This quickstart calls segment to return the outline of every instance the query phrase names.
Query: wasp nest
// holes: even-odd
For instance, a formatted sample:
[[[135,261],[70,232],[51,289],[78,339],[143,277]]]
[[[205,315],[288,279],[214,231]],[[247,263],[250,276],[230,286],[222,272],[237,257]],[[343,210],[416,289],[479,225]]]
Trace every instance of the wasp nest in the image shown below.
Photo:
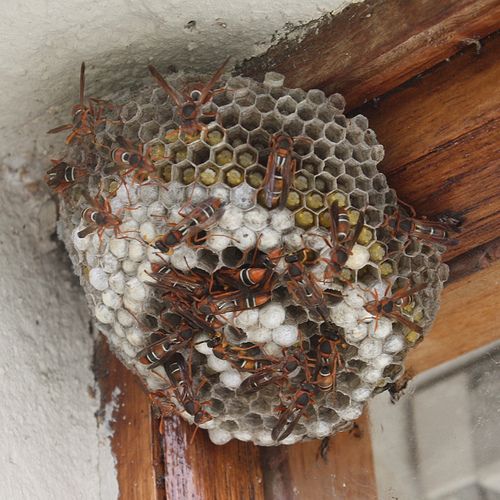
[[[401,206],[377,166],[384,152],[364,116],[345,117],[343,97],[337,94],[328,97],[320,90],[287,89],[280,74],[268,74],[263,83],[238,76],[216,83],[207,98],[199,89],[176,100],[152,81],[135,95],[113,96],[113,103],[96,101],[85,117],[86,105],[76,109],[65,161],[56,161],[48,176],[49,185],[62,194],[59,233],[68,249],[97,324],[122,362],[141,376],[164,414],[175,412],[207,429],[213,442],[221,444],[235,438],[260,445],[289,444],[308,438],[322,438],[345,428],[362,413],[364,405],[377,392],[390,386],[401,374],[406,351],[417,343],[434,319],[447,269],[441,262],[442,247],[430,227],[418,223],[406,207]],[[279,186],[284,189],[267,199],[262,188],[280,137],[291,138],[291,158],[296,168]],[[190,121],[181,115],[180,100],[193,102],[200,115]],[[170,79],[172,87],[183,89],[189,79]]]

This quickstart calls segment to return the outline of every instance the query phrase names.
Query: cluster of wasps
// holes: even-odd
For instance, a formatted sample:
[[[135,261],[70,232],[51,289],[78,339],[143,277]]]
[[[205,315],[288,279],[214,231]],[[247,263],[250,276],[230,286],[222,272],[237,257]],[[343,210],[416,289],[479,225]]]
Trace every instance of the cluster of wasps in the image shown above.
[[[152,398],[164,417],[183,409],[199,425],[211,420],[210,401],[201,401],[200,392],[206,380],[202,375],[196,388],[193,379],[191,359],[197,339],[201,333],[215,356],[228,362],[245,377],[239,391],[246,393],[256,392],[271,384],[279,386],[283,403],[278,409],[278,420],[272,432],[272,439],[280,441],[286,438],[320,393],[335,391],[337,372],[344,364],[342,354],[346,346],[341,331],[331,322],[326,293],[310,270],[316,263],[325,262],[324,281],[353,285],[341,274],[364,225],[364,214],[361,209],[356,225],[350,225],[348,212],[335,201],[329,206],[330,230],[323,237],[330,250],[326,258],[307,246],[290,254],[279,248],[266,253],[260,250],[258,244],[244,255],[237,268],[223,267],[212,273],[196,268],[183,272],[168,265],[154,264],[152,270],[153,286],[165,305],[157,327],[151,332],[151,343],[138,354],[138,361],[152,369],[163,368],[169,381],[168,388],[153,393]],[[99,178],[100,172],[95,170],[97,155],[103,155],[114,164],[116,174],[122,182],[163,184],[149,155],[142,144],[135,145],[123,137],[116,137],[114,148],[96,142],[96,132],[109,122],[117,121],[117,107],[110,102],[90,97],[85,100],[85,66],[82,62],[80,77],[80,100],[72,109],[72,122],[53,129],[48,133],[69,131],[65,144],[78,143],[85,155],[79,164],[54,159],[45,180],[55,193],[65,195],[76,186],[87,184],[91,176]],[[265,354],[262,345],[244,341],[246,335],[224,316],[259,307],[273,299],[273,290],[283,285],[296,304],[306,309],[322,323],[321,334],[310,346],[301,340],[294,346],[284,349],[282,358]],[[228,206],[220,198],[210,197],[195,205],[188,203],[179,210],[180,221],[147,245],[153,245],[160,255],[171,253],[180,243],[202,249],[209,230],[220,218]],[[269,209],[284,208],[295,175],[296,165],[294,146],[299,141],[309,141],[304,137],[291,137],[281,131],[271,136],[265,176],[258,194],[259,202]],[[203,106],[226,87],[218,87],[227,59],[206,84],[182,93],[173,88],[153,66],[148,66],[151,75],[175,104],[178,127],[176,134],[196,140],[207,130],[206,125],[200,121]],[[407,245],[414,239],[441,244],[457,244],[449,236],[447,223],[418,219],[410,206],[403,205],[385,216],[384,227],[390,239],[404,240]],[[427,283],[393,290],[390,283],[381,298],[376,292],[364,306],[372,321],[384,316],[421,334],[423,328],[401,313],[403,309]],[[95,198],[84,194],[88,206],[83,210],[82,218],[88,225],[77,234],[82,238],[95,232],[101,239],[105,230],[113,231],[116,237],[127,237],[120,230],[122,215],[113,212],[109,201],[100,191]],[[239,342],[229,342],[226,333],[228,327]]]

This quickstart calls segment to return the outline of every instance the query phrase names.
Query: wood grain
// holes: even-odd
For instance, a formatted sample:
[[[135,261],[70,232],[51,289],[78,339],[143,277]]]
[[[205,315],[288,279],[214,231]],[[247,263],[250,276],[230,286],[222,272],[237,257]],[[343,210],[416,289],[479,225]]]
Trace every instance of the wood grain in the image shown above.
[[[106,339],[101,334],[96,343],[94,367],[97,381],[101,391],[101,409],[113,400],[117,403],[111,427],[113,432],[112,443],[112,450],[116,460],[117,477],[120,493],[120,500],[163,500],[165,496],[161,486],[163,478],[163,468],[160,452],[157,422],[152,415],[149,399],[139,379],[122,364],[109,349]]]
[[[262,56],[244,62],[237,70],[249,76],[261,79],[266,71],[276,71],[285,75],[289,87],[320,88],[328,93],[341,92],[352,109],[374,97],[381,95],[447,58],[472,41],[482,38],[500,28],[500,5],[498,0],[368,0],[362,3],[351,5],[336,16],[326,16],[318,23],[313,23],[304,30],[298,41],[286,39],[273,46]]]
[[[407,370],[415,375],[478,348],[500,339],[500,260],[497,260],[487,268],[452,283],[445,288],[442,297],[442,304],[433,328],[422,343],[409,353],[406,363]]]
[[[251,444],[233,440],[225,445],[219,446],[212,444],[205,431],[198,431],[192,444],[189,444],[194,428],[175,416],[165,421],[165,432],[163,437],[165,468],[165,479],[166,499],[174,500],[264,500],[263,478],[261,466],[260,449]]]
[[[292,498],[322,500],[345,500],[360,499],[369,500],[376,499],[376,484],[369,430],[369,419],[366,412],[357,422],[359,426],[359,437],[353,432],[343,432],[331,437],[326,461],[319,456],[320,441],[316,440],[285,447],[279,447],[266,450],[268,464],[273,467],[266,478],[266,499],[283,498]]]
[[[380,167],[387,176],[389,184],[396,189],[401,199],[414,205],[418,213],[430,217],[445,212],[457,212],[465,217],[459,246],[451,248],[444,257],[446,261],[500,236],[500,121],[500,93],[498,89],[500,70],[498,55],[500,48],[500,35],[485,40],[481,56],[470,50],[437,67],[427,75],[380,99],[377,109],[366,106],[359,110],[370,118],[370,126],[376,130],[378,138],[385,146],[386,156]]]

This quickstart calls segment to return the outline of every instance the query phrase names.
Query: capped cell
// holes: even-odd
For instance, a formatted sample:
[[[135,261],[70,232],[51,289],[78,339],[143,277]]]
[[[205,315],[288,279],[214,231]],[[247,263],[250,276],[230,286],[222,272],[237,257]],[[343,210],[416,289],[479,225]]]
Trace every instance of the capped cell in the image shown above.
[[[223,169],[223,175],[224,181],[228,186],[233,187],[240,185],[244,182],[244,170],[240,167],[235,165],[231,165]]]
[[[295,220],[296,226],[300,228],[305,230],[309,229],[315,225],[317,218],[315,214],[311,211],[307,209],[300,209],[295,215]]]
[[[265,175],[266,169],[260,165],[252,167],[246,171],[246,180],[248,184],[254,188],[261,188]]]

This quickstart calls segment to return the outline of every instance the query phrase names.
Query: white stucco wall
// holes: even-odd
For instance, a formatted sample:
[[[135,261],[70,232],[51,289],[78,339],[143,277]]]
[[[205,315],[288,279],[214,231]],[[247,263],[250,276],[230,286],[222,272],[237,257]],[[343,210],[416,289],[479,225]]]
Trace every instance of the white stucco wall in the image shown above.
[[[95,386],[91,366],[93,340],[89,333],[89,317],[81,293],[61,252],[50,238],[55,225],[55,206],[46,190],[28,191],[25,187],[30,181],[41,177],[50,157],[58,158],[65,134],[46,136],[46,130],[68,121],[71,106],[78,100],[79,62],[86,60],[88,91],[97,96],[135,84],[147,76],[146,65],[152,61],[163,71],[170,65],[202,71],[212,71],[228,55],[233,56],[233,63],[265,51],[276,32],[311,21],[357,0],[285,0],[278,2],[263,0],[200,1],[156,0],[19,0],[4,3],[0,20],[0,366],[0,478],[0,499],[115,499],[118,491],[105,426],[98,427],[94,414],[98,407],[99,396],[92,398],[87,388]]]

